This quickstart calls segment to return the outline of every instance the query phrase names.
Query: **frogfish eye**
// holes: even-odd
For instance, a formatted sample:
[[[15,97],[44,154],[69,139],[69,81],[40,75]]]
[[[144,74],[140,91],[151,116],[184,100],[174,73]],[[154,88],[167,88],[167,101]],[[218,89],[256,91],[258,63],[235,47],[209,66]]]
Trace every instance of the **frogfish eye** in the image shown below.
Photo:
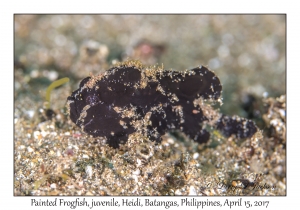
[[[86,98],[86,103],[90,105],[90,106],[94,106],[96,104],[100,101],[99,97],[95,95],[91,95]]]

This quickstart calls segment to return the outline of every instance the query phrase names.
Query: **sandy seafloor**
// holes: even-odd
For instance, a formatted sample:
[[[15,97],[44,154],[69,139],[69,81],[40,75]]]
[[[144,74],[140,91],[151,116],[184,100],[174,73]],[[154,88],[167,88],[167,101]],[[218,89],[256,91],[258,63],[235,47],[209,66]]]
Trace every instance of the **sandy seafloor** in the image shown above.
[[[201,195],[286,195],[286,67],[286,24],[284,15],[15,15],[14,57],[15,61],[14,80],[14,195]],[[208,66],[220,79],[223,86],[223,105],[216,108],[226,115],[237,115],[254,120],[260,130],[251,138],[239,140],[234,137],[225,138],[217,131],[211,130],[211,138],[207,144],[200,145],[188,139],[183,134],[165,135],[161,144],[156,144],[143,137],[134,138],[117,149],[112,149],[97,138],[89,137],[71,122],[66,112],[66,98],[77,88],[80,81],[91,73],[95,74],[106,71],[114,62],[129,58],[141,60],[145,64],[163,64],[165,69],[185,70],[201,65]],[[51,119],[47,116],[45,106],[45,92],[51,82],[64,77],[70,77],[70,82],[52,91],[50,105],[55,114]]]

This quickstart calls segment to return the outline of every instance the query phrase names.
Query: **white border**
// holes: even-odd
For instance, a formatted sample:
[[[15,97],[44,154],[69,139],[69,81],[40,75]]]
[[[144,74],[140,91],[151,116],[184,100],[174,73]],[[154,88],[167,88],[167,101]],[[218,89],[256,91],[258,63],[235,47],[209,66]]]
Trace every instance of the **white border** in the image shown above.
[[[13,0],[1,2],[1,34],[0,38],[1,46],[1,89],[1,115],[3,116],[1,122],[1,132],[5,132],[0,140],[1,144],[0,160],[1,166],[1,199],[0,203],[1,209],[23,209],[30,208],[30,197],[13,197],[13,94],[13,21],[13,14],[16,13],[278,13],[287,14],[287,93],[288,108],[287,115],[288,120],[287,139],[287,158],[288,162],[287,167],[287,197],[243,197],[243,199],[252,200],[267,200],[271,201],[269,208],[283,208],[289,206],[297,206],[299,183],[297,179],[300,171],[297,163],[299,151],[299,139],[296,132],[299,128],[298,120],[299,116],[299,89],[298,85],[300,76],[299,72],[299,41],[300,37],[299,22],[300,18],[298,9],[298,4],[292,2],[282,1],[259,1],[255,0],[249,1],[232,0],[222,1],[191,1],[187,0],[183,1],[160,1],[154,0],[145,2],[128,0],[122,1],[59,1],[55,0],[49,1],[34,1],[30,0],[22,1]],[[226,198],[218,197],[213,197],[212,200],[220,200],[225,201]],[[76,197],[66,197],[66,199],[72,200]],[[108,196],[103,199],[110,199]],[[97,197],[99,200],[103,198]],[[232,200],[237,199],[231,197]]]

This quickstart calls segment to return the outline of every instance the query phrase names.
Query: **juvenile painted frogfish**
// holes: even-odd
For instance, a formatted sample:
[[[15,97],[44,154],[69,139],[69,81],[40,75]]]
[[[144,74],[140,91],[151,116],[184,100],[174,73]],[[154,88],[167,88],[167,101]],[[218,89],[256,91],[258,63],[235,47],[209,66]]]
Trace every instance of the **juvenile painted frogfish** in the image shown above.
[[[208,125],[212,126],[221,131],[226,136],[230,136],[234,134],[239,138],[251,137],[257,131],[257,127],[253,121],[234,116],[234,117],[225,116],[214,110],[208,102],[221,102],[222,86],[219,79],[214,73],[204,66],[200,66],[189,70],[181,71],[165,70],[161,67],[156,66],[148,67],[137,61],[128,61],[119,63],[102,74],[85,78],[80,82],[79,89],[75,90],[67,99],[67,105],[71,120],[85,132],[95,137],[104,137],[109,145],[114,148],[118,148],[120,144],[124,144],[128,139],[129,135],[135,132],[139,132],[154,141],[160,142],[162,135],[169,131],[181,131],[188,137],[199,143],[206,143],[210,137],[210,133],[204,128]]]

